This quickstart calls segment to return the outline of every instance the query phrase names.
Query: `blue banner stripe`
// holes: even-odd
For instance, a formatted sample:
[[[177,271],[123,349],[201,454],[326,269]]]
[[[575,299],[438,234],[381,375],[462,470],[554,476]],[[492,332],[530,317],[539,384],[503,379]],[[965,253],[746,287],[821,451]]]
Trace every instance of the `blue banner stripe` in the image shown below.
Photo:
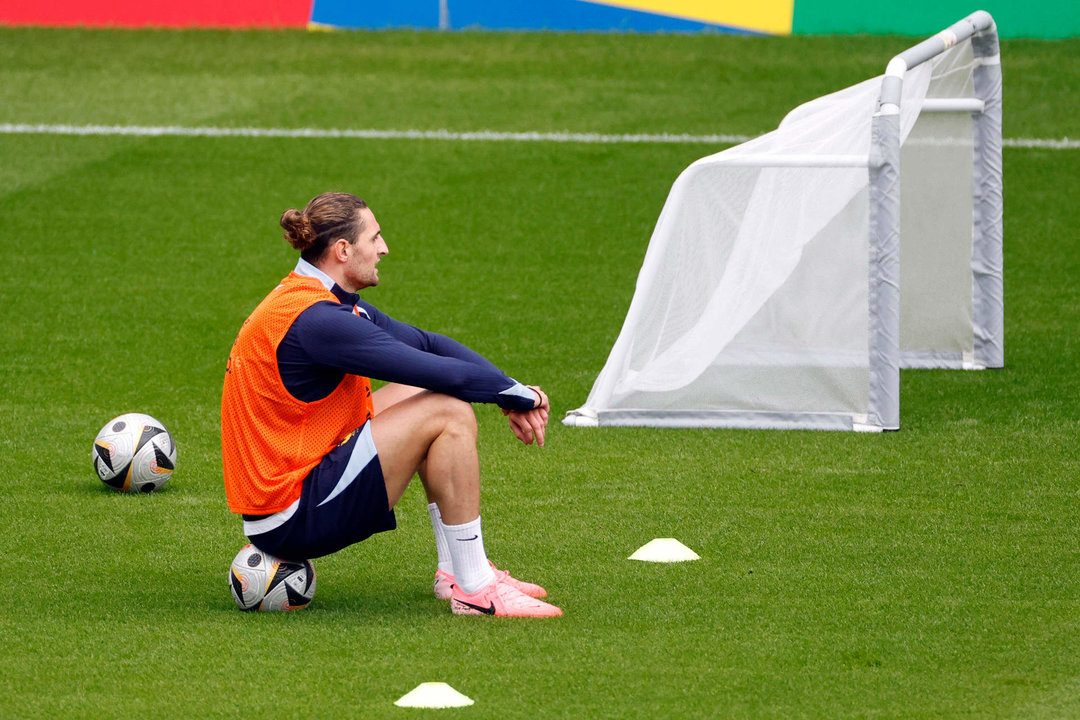
[[[548,0],[539,3],[522,0],[447,0],[447,28],[452,29],[587,31],[683,32],[700,32],[705,31],[760,35],[744,29],[672,17],[653,13],[574,0]],[[312,22],[322,25],[359,29],[412,28],[436,29],[440,27],[440,4],[438,0],[400,0],[394,3],[348,0],[315,0],[312,15]]]

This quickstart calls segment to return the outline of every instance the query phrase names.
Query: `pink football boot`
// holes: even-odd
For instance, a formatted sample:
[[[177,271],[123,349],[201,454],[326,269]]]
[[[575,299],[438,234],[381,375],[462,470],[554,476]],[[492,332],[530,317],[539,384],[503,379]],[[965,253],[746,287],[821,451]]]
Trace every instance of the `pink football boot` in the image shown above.
[[[543,601],[529,596],[507,583],[496,580],[469,596],[456,584],[452,586],[451,609],[454,614],[487,615],[499,617],[553,617],[562,615],[561,609]]]
[[[508,584],[527,595],[534,598],[543,598],[547,596],[546,590],[539,585],[518,580],[510,575],[508,571],[500,570],[489,560],[492,569],[496,577],[496,581]],[[452,594],[451,588],[454,583],[454,576],[440,569],[436,571],[433,588],[435,597],[442,600],[450,599]]]

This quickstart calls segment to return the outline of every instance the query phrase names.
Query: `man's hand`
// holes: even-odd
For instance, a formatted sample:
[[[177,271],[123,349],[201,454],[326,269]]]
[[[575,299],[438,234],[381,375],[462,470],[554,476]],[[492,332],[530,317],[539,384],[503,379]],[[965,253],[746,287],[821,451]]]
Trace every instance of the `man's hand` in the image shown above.
[[[546,394],[537,386],[528,386],[537,394],[537,401],[532,410],[522,412],[503,409],[504,414],[508,417],[511,429],[517,438],[525,444],[529,445],[536,441],[539,446],[543,446],[550,407],[550,403]]]

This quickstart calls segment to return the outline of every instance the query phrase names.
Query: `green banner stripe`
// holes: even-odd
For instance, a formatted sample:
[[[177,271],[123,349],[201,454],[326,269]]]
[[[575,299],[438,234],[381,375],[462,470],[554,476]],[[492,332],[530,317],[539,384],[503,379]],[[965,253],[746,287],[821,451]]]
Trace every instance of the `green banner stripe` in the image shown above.
[[[1001,37],[1061,38],[1080,35],[1080,4],[1074,0],[1041,0],[1037,2],[1018,2],[1014,0],[982,0],[974,4],[969,0],[919,0],[885,7],[857,0],[796,0],[793,19],[793,34],[894,34],[927,37],[979,9],[987,10],[995,19]]]

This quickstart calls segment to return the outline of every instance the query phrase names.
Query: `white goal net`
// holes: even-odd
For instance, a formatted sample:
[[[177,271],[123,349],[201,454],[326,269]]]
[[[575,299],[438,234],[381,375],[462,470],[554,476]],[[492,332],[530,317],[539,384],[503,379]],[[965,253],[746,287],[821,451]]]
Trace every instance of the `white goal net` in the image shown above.
[[[651,238],[625,323],[584,406],[567,414],[565,424],[882,430],[899,428],[899,367],[985,368],[1003,365],[1001,270],[1001,80],[997,38],[991,16],[979,12],[893,59],[886,74],[802,105],[789,113],[776,131],[692,163],[674,183]]]

